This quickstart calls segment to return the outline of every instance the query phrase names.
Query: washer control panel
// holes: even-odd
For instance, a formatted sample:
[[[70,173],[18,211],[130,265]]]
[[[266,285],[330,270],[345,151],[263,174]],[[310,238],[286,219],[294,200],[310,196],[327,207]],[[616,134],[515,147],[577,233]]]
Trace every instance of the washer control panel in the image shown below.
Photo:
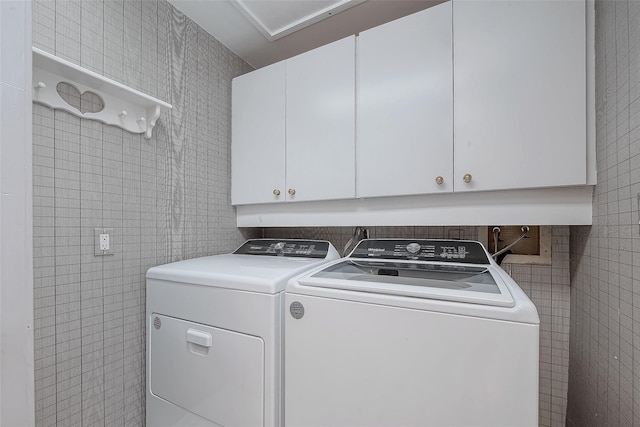
[[[481,264],[490,264],[489,260],[481,243],[474,241],[452,240],[420,239],[367,239],[361,241],[349,256],[351,258],[357,258],[399,260],[410,260]]]
[[[278,256],[308,258],[317,258],[322,259],[327,257],[329,249],[329,242],[325,241],[307,240],[288,240],[266,239],[255,239],[246,241],[243,245],[234,252],[234,254],[240,254],[264,256]]]

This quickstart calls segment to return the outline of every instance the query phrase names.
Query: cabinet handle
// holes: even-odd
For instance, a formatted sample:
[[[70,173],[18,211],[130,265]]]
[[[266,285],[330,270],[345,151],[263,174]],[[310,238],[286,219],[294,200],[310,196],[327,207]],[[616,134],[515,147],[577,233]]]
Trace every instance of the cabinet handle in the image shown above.
[[[463,181],[468,184],[469,183],[472,181],[472,175],[470,174],[465,174],[463,177]]]
[[[275,196],[279,196],[281,194],[280,190],[276,189],[275,190],[274,188],[273,193]]]
[[[295,195],[296,192],[295,189],[289,189],[288,192],[288,194],[292,196]]]
[[[441,176],[437,176],[435,180],[436,184],[438,185],[442,185],[444,182],[444,178]]]

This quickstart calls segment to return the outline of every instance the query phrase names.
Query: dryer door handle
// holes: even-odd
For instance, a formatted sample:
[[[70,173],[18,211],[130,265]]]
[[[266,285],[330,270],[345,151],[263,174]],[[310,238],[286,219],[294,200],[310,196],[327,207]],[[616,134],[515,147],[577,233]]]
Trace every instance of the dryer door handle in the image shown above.
[[[195,344],[200,346],[207,347],[212,347],[212,335],[209,333],[190,328],[187,331],[187,342]]]

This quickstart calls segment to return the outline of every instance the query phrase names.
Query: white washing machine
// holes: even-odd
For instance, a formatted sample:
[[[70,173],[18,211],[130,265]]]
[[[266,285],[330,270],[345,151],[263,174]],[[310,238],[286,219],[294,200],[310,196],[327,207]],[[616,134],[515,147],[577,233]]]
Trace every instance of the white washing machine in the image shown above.
[[[285,296],[285,423],[289,426],[456,426],[461,427],[538,426],[539,319],[534,305],[517,285],[490,257],[480,243],[467,241],[422,240],[362,240],[348,257],[330,263],[289,281]]]
[[[233,253],[187,260],[151,268],[147,273],[147,426],[277,426],[281,425],[282,400],[281,389],[283,290],[288,279],[340,256],[334,247],[327,241],[281,240],[258,239],[248,241]]]

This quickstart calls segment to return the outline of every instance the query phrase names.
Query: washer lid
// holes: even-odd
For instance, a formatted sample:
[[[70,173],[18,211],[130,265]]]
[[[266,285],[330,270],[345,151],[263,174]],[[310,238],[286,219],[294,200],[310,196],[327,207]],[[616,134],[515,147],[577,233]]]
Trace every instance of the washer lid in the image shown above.
[[[339,259],[339,255],[333,246],[326,241],[280,240],[257,239],[248,241],[235,253],[195,258],[154,267],[148,270],[146,275],[147,279],[152,279],[175,282],[179,284],[189,284],[273,294],[283,291],[288,279],[331,260]],[[283,243],[275,249],[277,243]],[[317,254],[322,253],[322,258]]]
[[[391,260],[374,260],[349,258],[333,264],[309,276],[304,277],[299,280],[300,285],[391,295],[443,300],[513,308],[515,302],[508,288],[494,267],[490,264],[484,265],[456,263],[438,263],[419,261],[407,262]]]

